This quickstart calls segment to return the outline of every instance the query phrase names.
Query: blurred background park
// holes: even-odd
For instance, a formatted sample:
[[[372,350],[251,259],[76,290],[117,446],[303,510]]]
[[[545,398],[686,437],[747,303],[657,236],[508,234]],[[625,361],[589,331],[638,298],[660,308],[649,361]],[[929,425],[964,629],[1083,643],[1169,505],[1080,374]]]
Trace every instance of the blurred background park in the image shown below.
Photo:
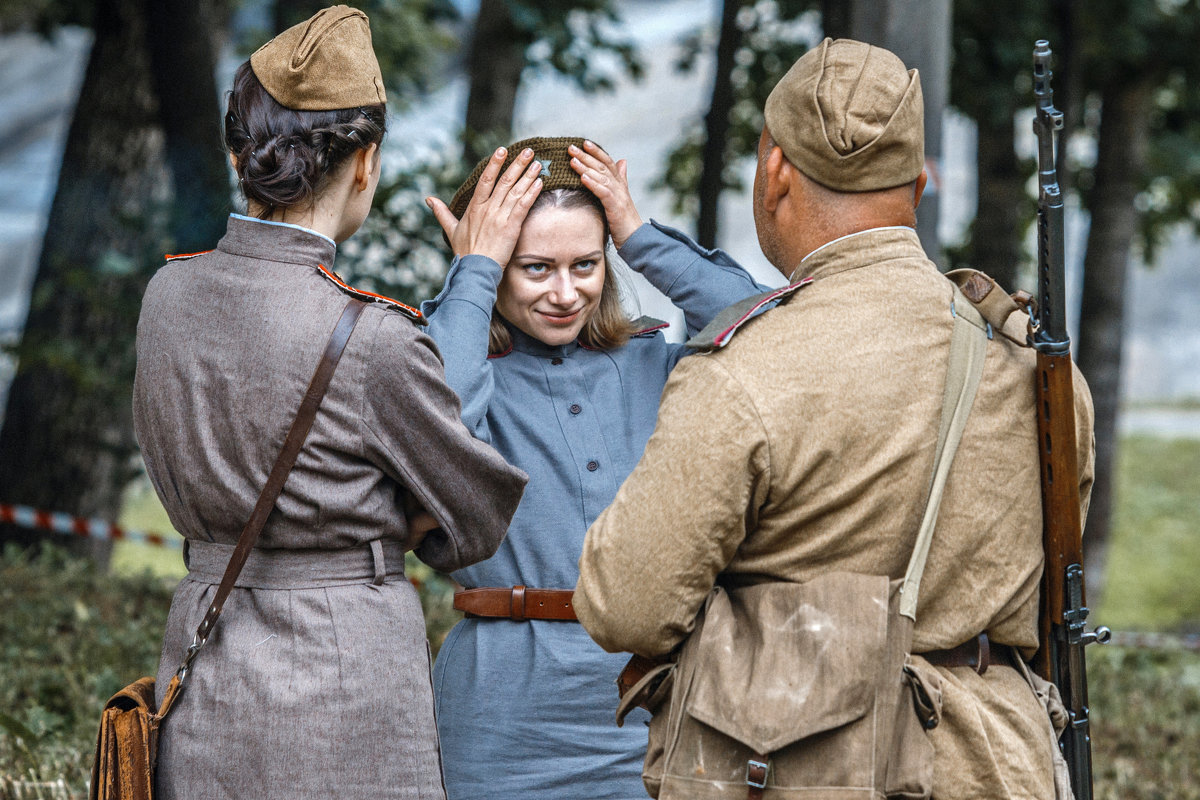
[[[1007,288],[1033,290],[1034,161],[1030,59],[1034,39],[1048,38],[1055,53],[1054,99],[1067,116],[1058,165],[1068,204],[1068,276],[1074,349],[1097,405],[1097,478],[1085,538],[1092,620],[1117,630],[1115,644],[1089,650],[1098,798],[1200,798],[1200,378],[1200,0],[363,0],[389,90],[390,131],[384,147],[385,173],[369,223],[339,253],[338,270],[349,282],[412,302],[437,292],[448,258],[423,196],[448,197],[479,156],[496,144],[531,135],[584,135],[627,160],[642,215],[676,225],[741,260],[765,283],[781,283],[756,246],[748,192],[764,97],[795,58],[828,34],[884,44],[922,72],[931,190],[920,209],[919,234],[939,266],[982,268]],[[177,539],[142,472],[130,411],[134,332],[141,293],[165,253],[210,249],[236,204],[221,142],[222,95],[236,67],[258,44],[326,4],[310,0],[0,0],[0,569],[0,797],[84,797],[100,706],[118,687],[154,670],[170,592],[184,571]],[[412,562],[435,649],[455,619],[445,579]],[[630,309],[677,321],[665,299],[630,275]],[[163,542],[104,537],[104,523],[73,523],[75,516],[164,535]]]

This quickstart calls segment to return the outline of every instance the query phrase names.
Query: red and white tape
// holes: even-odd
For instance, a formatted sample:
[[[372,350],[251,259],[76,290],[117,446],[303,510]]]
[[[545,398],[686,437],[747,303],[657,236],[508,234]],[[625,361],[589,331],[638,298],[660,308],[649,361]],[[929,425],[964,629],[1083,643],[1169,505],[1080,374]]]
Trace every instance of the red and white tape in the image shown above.
[[[0,523],[7,523],[35,530],[46,530],[76,537],[118,541],[130,541],[154,546],[181,550],[183,537],[123,528],[101,519],[78,517],[58,512],[49,512],[22,505],[0,504]]]

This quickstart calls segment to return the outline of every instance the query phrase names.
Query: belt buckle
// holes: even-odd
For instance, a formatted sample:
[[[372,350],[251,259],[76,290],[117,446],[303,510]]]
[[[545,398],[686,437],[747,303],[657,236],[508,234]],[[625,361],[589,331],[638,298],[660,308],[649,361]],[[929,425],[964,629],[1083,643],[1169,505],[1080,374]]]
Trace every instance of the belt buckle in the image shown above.
[[[747,763],[746,777],[745,781],[748,786],[759,789],[765,789],[769,770],[769,760],[759,760],[756,758],[750,758]]]

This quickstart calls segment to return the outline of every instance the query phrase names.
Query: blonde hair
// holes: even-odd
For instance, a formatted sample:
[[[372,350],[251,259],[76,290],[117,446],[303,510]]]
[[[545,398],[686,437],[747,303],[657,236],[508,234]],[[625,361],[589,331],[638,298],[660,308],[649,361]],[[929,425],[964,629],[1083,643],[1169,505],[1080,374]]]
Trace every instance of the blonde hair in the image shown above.
[[[581,345],[591,349],[607,350],[622,347],[634,332],[634,326],[622,307],[617,280],[606,253],[604,257],[605,274],[600,299],[596,310],[581,331],[578,338]],[[599,215],[603,223],[603,240],[606,244],[609,239],[608,223],[600,202],[588,189],[561,189],[543,190],[529,210],[530,216],[546,206],[565,209],[590,208]],[[512,349],[512,336],[493,306],[489,335],[488,355],[502,355]]]

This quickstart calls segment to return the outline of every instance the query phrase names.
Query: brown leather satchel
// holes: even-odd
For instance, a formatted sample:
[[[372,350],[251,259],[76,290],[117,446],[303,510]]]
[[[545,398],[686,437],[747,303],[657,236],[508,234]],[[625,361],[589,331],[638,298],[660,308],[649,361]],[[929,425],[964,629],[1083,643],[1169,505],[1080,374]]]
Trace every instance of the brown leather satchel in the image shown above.
[[[366,303],[357,299],[350,299],[332,333],[280,452],[254,509],[240,536],[239,541],[212,602],[180,666],[167,686],[161,706],[155,707],[155,677],[143,677],[121,690],[108,701],[102,713],[89,792],[89,800],[152,800],[154,793],[154,772],[159,728],[184,687],[187,674],[197,654],[206,641],[272,509],[303,444],[344,349]]]

